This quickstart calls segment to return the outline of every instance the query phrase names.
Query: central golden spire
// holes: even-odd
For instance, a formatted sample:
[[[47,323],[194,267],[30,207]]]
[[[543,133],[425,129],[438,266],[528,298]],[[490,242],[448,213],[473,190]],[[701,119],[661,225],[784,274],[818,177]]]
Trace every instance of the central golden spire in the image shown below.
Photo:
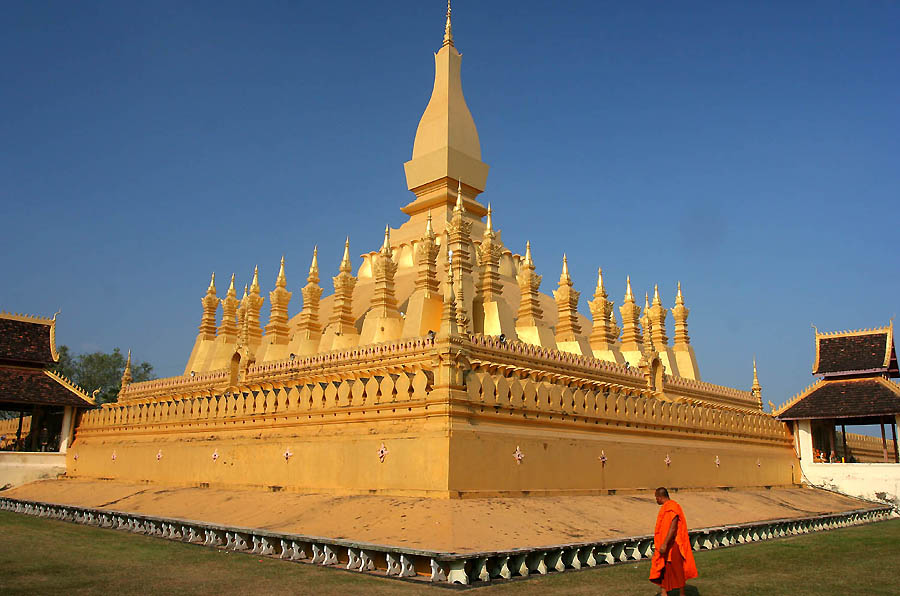
[[[451,15],[452,11],[451,6],[451,2],[452,1],[448,0],[447,4],[447,8],[445,30],[443,42],[442,47],[448,45],[452,46],[454,45],[452,33]]]
[[[485,189],[489,167],[481,159],[480,141],[476,127],[463,95],[461,79],[461,54],[457,51],[453,38],[450,5],[448,1],[444,38],[441,48],[435,55],[435,74],[432,95],[418,125],[413,146],[412,159],[404,164],[408,187],[416,196],[415,200],[401,209],[408,215],[424,214],[430,209],[443,206],[452,208],[455,198],[453,192],[461,180],[464,184],[463,191],[466,211],[478,217],[485,216],[486,208],[474,199]]]

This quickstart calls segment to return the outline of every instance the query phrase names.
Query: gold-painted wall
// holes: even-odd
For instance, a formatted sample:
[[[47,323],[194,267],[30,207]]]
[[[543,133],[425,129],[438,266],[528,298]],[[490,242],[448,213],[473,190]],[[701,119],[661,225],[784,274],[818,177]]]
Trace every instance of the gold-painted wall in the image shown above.
[[[562,358],[538,371],[502,362],[507,355],[482,345],[477,351],[462,338],[451,343],[404,343],[283,366],[267,365],[268,382],[215,391],[107,405],[84,415],[69,453],[69,475],[153,482],[176,485],[245,486],[353,494],[368,493],[446,497],[540,494],[576,494],[653,488],[662,484],[682,488],[788,485],[795,481],[793,440],[784,424],[759,411],[693,404],[663,388],[658,394],[640,386],[639,372],[617,377],[607,365],[575,371],[587,361]],[[528,365],[526,356],[519,354],[515,360]],[[609,381],[635,381],[631,387]],[[383,463],[379,457],[382,443],[386,450]],[[703,385],[703,391],[715,391],[715,386]],[[724,387],[719,398],[731,397]],[[514,458],[517,446],[523,458]]]

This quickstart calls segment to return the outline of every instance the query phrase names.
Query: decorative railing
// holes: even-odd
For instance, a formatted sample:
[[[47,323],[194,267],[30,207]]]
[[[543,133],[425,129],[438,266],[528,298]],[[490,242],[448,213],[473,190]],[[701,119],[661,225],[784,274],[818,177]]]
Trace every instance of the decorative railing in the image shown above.
[[[467,377],[466,382],[469,402],[479,405],[532,413],[549,413],[570,416],[576,424],[579,420],[592,424],[601,421],[607,424],[657,428],[741,437],[748,439],[762,439],[790,443],[791,437],[785,424],[762,412],[730,411],[701,404],[675,403],[662,400],[640,389],[612,384],[598,388],[571,386],[565,384],[493,375],[487,372],[472,371]]]
[[[229,378],[229,372],[226,368],[217,370],[176,377],[171,377],[129,384],[119,394],[119,401],[127,401],[169,393],[184,393],[199,390],[218,388],[228,384]]]
[[[426,369],[344,380],[304,382],[293,385],[256,385],[218,394],[212,392],[175,399],[162,399],[144,403],[113,403],[84,414],[78,433],[152,430],[159,426],[188,428],[199,423],[212,424],[236,419],[264,423],[267,418],[293,414],[325,413],[346,411],[369,417],[387,416],[399,405],[410,407],[427,403],[432,390],[433,373]],[[653,428],[789,444],[791,439],[785,425],[762,413],[733,411],[697,404],[666,402],[640,389],[614,384],[584,387],[498,375],[474,370],[466,374],[466,401],[470,406],[500,410],[524,417],[547,415],[571,425],[590,425],[593,429],[598,424],[637,428]]]
[[[200,395],[171,399],[160,399],[145,403],[120,403],[104,404],[101,409],[85,412],[77,432],[88,432],[98,430],[116,430],[157,425],[186,425],[202,422],[213,422],[239,418],[250,418],[301,412],[324,412],[342,408],[371,409],[425,399],[430,391],[433,378],[429,370],[419,370],[414,373],[402,372],[341,381],[300,383],[290,386],[265,388],[244,386],[237,390],[218,394],[211,392]]]
[[[365,370],[385,361],[425,357],[426,351],[435,344],[432,338],[420,337],[326,352],[304,357],[259,363],[248,366],[244,383],[273,381],[305,376],[312,372],[324,374],[351,366],[357,369]],[[197,392],[224,392],[231,384],[230,372],[227,368],[202,373],[159,379],[132,384],[123,389],[119,401],[130,401],[145,398],[166,397]]]
[[[19,427],[19,417],[10,419],[0,420],[0,450],[5,450],[14,445]],[[31,425],[31,415],[22,417],[22,438],[26,437],[30,431]]]
[[[840,432],[836,443],[836,447],[839,453],[846,458],[851,457],[858,462],[867,463],[883,462],[886,450],[889,463],[894,461],[894,457],[895,449],[893,440],[887,439],[883,442],[881,437],[870,436],[854,433],[846,433],[847,448],[850,454],[842,454],[843,448]]]

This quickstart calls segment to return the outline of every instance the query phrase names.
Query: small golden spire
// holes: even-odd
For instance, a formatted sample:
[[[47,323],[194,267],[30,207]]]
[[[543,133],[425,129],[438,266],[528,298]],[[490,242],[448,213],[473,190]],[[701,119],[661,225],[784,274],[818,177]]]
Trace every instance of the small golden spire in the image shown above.
[[[252,281],[250,287],[251,293],[259,293],[258,272],[258,266],[255,266]]]
[[[462,212],[464,208],[463,203],[461,191],[461,181],[459,181],[458,184],[457,198],[454,209],[454,212]]]
[[[232,273],[230,281],[230,285],[228,290],[227,291],[227,296],[235,297],[236,296],[235,285],[234,286],[235,279],[235,275],[236,274]]]
[[[682,293],[681,284],[679,280],[677,286],[676,304],[680,304],[683,305],[684,301]]]
[[[634,302],[634,298],[631,285],[630,279],[630,275],[626,277],[626,287],[625,302]]]
[[[215,295],[216,293],[215,280],[215,273],[213,272],[211,276],[211,278],[209,286],[207,292],[207,294],[211,295]]]
[[[383,245],[382,245],[381,249],[381,253],[385,255],[390,256],[391,254],[390,237],[390,230],[389,225],[386,225]]]
[[[448,0],[447,7],[445,29],[442,47],[445,46],[454,46],[452,31],[451,16],[451,0]]]
[[[654,306],[658,305],[661,305],[661,302],[658,289],[658,284],[654,284],[654,295],[653,304]]]
[[[244,290],[242,300],[246,299],[248,296],[248,287],[245,283]]]
[[[645,293],[645,305],[644,307],[645,311],[648,311],[650,306],[649,299],[649,294],[647,293]]]
[[[121,379],[121,387],[123,388],[130,384],[133,379],[131,369],[131,350],[129,349],[125,365]]]
[[[598,268],[598,279],[597,283],[596,294],[605,294],[605,289],[603,284],[602,267]]]
[[[533,261],[532,258],[530,241],[526,241],[526,252],[524,258],[524,263],[527,265],[533,265]]]
[[[308,277],[308,281],[312,281],[314,277],[317,283],[319,276],[319,271],[317,255],[317,246],[315,244],[311,264],[309,270]]]
[[[432,224],[432,214],[430,209],[427,216],[426,225],[425,236],[429,238],[434,238],[434,232]]]
[[[568,285],[571,284],[571,278],[569,274],[567,258],[566,254],[564,252],[563,261],[563,265],[561,274],[560,279],[560,283]]]
[[[488,235],[493,232],[492,215],[492,208],[489,202],[487,211],[486,224],[485,235]]]
[[[283,254],[280,263],[280,269],[277,277],[276,284],[277,287],[285,288],[286,286],[285,263],[285,259]]]
[[[342,272],[350,273],[352,270],[352,266],[350,258],[349,249],[349,237],[346,238],[343,256],[339,269]]]

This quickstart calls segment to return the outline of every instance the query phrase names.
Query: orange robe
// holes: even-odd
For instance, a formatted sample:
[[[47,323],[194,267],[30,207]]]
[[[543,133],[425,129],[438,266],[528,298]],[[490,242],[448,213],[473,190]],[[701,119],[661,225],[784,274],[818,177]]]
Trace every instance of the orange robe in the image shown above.
[[[651,562],[650,581],[660,585],[667,591],[673,589],[684,587],[686,580],[697,577],[698,573],[691,548],[686,521],[682,508],[673,500],[669,499],[660,508],[657,519],[654,534],[654,545],[655,549]],[[672,544],[664,558],[657,552],[665,540],[672,523],[677,516],[679,521],[675,536]]]

